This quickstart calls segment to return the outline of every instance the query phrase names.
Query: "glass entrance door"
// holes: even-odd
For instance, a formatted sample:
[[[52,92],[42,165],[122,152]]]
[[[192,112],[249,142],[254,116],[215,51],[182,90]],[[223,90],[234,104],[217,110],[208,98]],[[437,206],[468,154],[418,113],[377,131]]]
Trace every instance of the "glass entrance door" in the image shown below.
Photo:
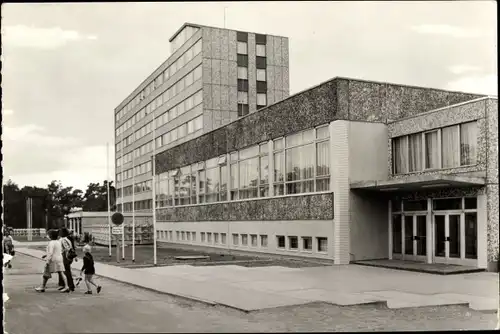
[[[426,262],[427,249],[426,245],[427,233],[427,216],[423,214],[415,214],[411,215],[404,215],[404,254],[403,259],[407,260],[422,261]]]
[[[461,259],[461,226],[462,222],[461,215],[449,213],[450,214],[434,214],[433,229],[433,252],[434,262],[441,263],[449,263],[451,259]]]

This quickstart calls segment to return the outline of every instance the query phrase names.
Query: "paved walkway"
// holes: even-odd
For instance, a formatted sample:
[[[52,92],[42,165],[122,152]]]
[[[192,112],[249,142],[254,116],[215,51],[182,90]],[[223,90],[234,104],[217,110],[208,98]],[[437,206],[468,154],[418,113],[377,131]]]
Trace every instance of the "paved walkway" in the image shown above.
[[[471,309],[485,311],[499,311],[499,274],[486,272],[448,276],[444,276],[354,265],[346,265],[303,268],[265,267],[250,268],[232,265],[218,266],[192,266],[184,265],[136,269],[128,269],[96,262],[96,271],[100,276],[164,293],[175,295],[204,302],[210,304],[219,304],[245,311],[251,311],[282,306],[299,305],[319,301],[340,305],[352,305],[381,302],[386,303],[389,308],[401,308],[461,304],[468,304]],[[17,252],[40,258],[44,253],[38,249],[17,248]],[[82,262],[75,262],[72,267],[79,270]]]

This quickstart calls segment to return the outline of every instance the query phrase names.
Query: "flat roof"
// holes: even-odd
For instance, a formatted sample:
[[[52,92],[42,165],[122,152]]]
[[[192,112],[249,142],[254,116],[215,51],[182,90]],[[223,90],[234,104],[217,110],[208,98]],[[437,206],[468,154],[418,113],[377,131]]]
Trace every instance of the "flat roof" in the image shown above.
[[[275,35],[264,33],[245,31],[237,29],[233,29],[221,27],[203,25],[189,22],[185,22],[172,36],[169,40],[169,42],[173,42],[172,41],[185,27],[189,26],[197,28],[212,28],[226,30],[236,31],[250,33],[264,35],[276,37],[288,38],[289,37]]]
[[[428,188],[440,188],[459,187],[484,186],[486,182],[484,177],[461,176],[449,175],[410,175],[400,179],[382,180],[359,181],[350,183],[350,188],[354,190],[359,190],[382,191],[391,192],[413,190],[420,190]]]
[[[68,218],[75,218],[90,217],[99,218],[104,217],[108,217],[108,212],[106,211],[90,212],[92,211],[78,211],[76,212],[72,212],[68,214]],[[152,212],[135,212],[135,216],[152,216]],[[122,213],[124,217],[132,217],[133,213],[131,212],[124,212]],[[110,215],[112,215],[116,212],[111,212]]]

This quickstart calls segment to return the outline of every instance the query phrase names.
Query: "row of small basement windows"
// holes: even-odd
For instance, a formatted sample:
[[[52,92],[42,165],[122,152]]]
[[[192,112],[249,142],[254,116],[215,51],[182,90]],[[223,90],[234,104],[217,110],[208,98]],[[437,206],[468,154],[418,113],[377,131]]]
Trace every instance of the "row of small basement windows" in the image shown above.
[[[300,238],[301,242],[299,246],[299,237],[295,236],[288,236],[288,243],[286,243],[286,237],[280,235],[276,237],[277,249],[284,249],[311,252],[313,251],[313,238],[309,236],[304,236]],[[232,245],[235,246],[268,247],[268,235],[246,234],[232,234]],[[227,241],[226,233],[204,232],[200,232],[200,242],[205,243],[226,245]],[[197,232],[181,231],[176,231],[176,241],[197,241]],[[323,253],[327,252],[327,237],[316,237],[316,252]],[[158,231],[160,239],[174,241],[174,236],[173,231]]]

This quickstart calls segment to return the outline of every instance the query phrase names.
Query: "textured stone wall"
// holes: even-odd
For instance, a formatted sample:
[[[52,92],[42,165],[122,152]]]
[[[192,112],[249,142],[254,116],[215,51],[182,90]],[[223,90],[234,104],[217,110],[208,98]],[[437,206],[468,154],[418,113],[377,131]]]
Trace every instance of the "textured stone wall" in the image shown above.
[[[254,200],[231,202],[179,207],[162,208],[157,210],[157,221],[162,222],[188,222],[211,221],[247,221],[300,220],[324,220],[333,219],[333,193],[321,194],[298,196]]]
[[[332,80],[315,88],[293,96],[288,99],[241,118],[225,126],[158,154],[156,162],[156,170],[157,174],[179,167],[205,160],[275,138],[330,122],[336,118],[336,82]]]
[[[384,122],[388,120],[394,120],[405,117],[412,116],[424,112],[470,100],[480,97],[480,95],[468,94],[427,88],[399,85],[387,83],[381,83],[343,78],[337,78],[339,85],[338,99],[339,109],[339,117],[347,116],[347,119],[353,120],[376,121]]]
[[[443,91],[426,88],[413,87],[340,78],[335,78],[327,82],[295,95],[287,99],[239,119],[229,124],[195,140],[177,146],[158,155],[156,170],[160,173],[175,168],[207,159],[281,136],[293,133],[338,119],[380,122],[385,122],[389,119],[393,120],[414,115],[435,109],[480,97],[476,95]],[[204,98],[210,103],[211,95],[204,88]]]
[[[499,260],[499,214],[499,210],[498,163],[498,99],[489,99],[486,101],[487,145],[486,151],[487,169],[487,198],[488,224],[487,228],[488,260],[490,267],[494,267]]]

